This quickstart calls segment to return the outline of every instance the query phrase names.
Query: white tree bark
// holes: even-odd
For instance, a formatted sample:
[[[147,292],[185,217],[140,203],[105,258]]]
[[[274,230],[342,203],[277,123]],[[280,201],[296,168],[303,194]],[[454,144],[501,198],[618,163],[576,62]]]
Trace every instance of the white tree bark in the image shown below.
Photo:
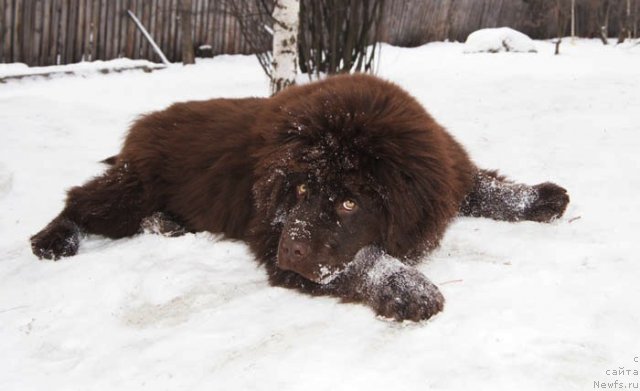
[[[299,0],[277,0],[273,12],[274,23],[273,34],[273,56],[271,82],[271,90],[273,94],[295,83],[298,67],[298,61],[297,38],[299,26],[299,11],[300,7]]]

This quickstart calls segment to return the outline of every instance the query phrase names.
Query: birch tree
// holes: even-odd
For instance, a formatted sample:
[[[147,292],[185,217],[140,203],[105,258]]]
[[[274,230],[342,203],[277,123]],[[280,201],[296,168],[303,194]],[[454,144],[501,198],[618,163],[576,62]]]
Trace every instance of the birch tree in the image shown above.
[[[273,53],[271,83],[271,92],[274,94],[283,89],[295,83],[298,67],[298,52],[297,48],[298,44],[299,16],[300,4],[299,0],[276,0],[272,16],[274,21],[273,32]]]
[[[306,73],[310,80],[319,79],[325,75],[355,72],[375,72],[375,60],[379,54],[383,12],[386,0],[298,0],[294,1],[272,0],[235,0],[229,3],[232,15],[236,18],[243,36],[251,51],[255,53],[260,65],[269,79],[274,93],[294,83],[297,71]],[[282,17],[285,10],[289,13],[289,17]],[[284,19],[294,19],[293,25]],[[292,8],[289,3],[296,3]]]

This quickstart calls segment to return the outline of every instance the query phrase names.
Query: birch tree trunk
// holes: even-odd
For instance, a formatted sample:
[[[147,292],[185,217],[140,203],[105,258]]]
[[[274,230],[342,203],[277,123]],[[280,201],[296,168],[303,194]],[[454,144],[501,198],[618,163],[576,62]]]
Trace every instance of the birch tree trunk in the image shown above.
[[[300,5],[299,0],[277,0],[273,12],[274,25],[273,32],[273,56],[271,82],[271,88],[272,94],[274,94],[290,85],[295,84],[298,66],[298,57],[297,42],[299,26],[299,13]]]

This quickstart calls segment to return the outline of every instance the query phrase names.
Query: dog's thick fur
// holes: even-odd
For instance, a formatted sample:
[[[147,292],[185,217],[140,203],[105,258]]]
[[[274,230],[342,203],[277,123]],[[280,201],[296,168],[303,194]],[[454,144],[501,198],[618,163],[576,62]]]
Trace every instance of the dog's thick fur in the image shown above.
[[[314,294],[331,294],[347,300],[369,303],[378,314],[399,319],[424,320],[442,309],[443,298],[432,283],[410,266],[438,244],[449,222],[459,214],[513,221],[524,220],[547,221],[562,215],[569,200],[564,189],[548,182],[534,187],[512,183],[493,172],[477,169],[461,146],[410,95],[393,84],[368,75],[336,76],[316,83],[291,87],[271,98],[227,99],[180,103],[141,118],[132,127],[122,149],[105,174],[69,191],[66,208],[43,230],[32,238],[32,248],[37,257],[53,259],[76,254],[82,232],[117,238],[133,235],[149,222],[149,216],[176,232],[181,230],[224,233],[226,237],[246,241],[259,260],[265,264],[271,283],[298,289]]]

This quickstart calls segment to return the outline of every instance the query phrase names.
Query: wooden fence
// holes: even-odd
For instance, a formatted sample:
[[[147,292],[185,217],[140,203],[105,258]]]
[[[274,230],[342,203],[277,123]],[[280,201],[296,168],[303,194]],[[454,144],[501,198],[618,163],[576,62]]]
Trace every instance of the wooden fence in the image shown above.
[[[527,34],[534,38],[541,39],[556,38],[558,33],[558,11],[556,7],[560,4],[561,32],[566,36],[571,34],[570,26],[571,0],[387,0],[383,27],[383,40],[400,46],[415,46],[431,41],[448,39],[463,42],[470,33],[480,28],[509,26]],[[608,37],[618,37],[626,17],[627,5],[631,14],[630,20],[632,36],[637,37],[640,18],[640,0],[575,0],[576,8],[576,35],[583,37],[599,37],[607,14],[608,25],[606,31]]]
[[[181,32],[178,8],[179,0],[0,0],[0,62],[22,62],[32,66],[62,64],[94,60],[106,60],[121,57],[149,59],[156,62],[160,60],[126,14],[127,9],[132,10],[150,32],[170,61],[181,61]],[[470,32],[482,27],[510,26],[525,32],[536,38],[551,38],[557,33],[557,24],[553,7],[556,1],[544,0],[386,0],[383,23],[381,29],[383,41],[402,46],[413,46],[434,40],[464,40]],[[246,42],[232,13],[232,0],[192,0],[192,33],[195,46],[210,45],[212,54],[230,53],[251,53],[250,45]],[[599,33],[600,25],[598,10],[604,0],[577,0],[577,33],[582,36],[594,36]],[[613,6],[611,10],[609,36],[616,36],[620,28],[620,21],[626,0],[608,0]],[[637,27],[639,0],[630,0],[633,8],[634,23]],[[532,16],[532,4],[548,4],[537,11],[544,15]],[[571,0],[561,0],[566,6]],[[563,33],[569,34],[567,24]]]
[[[171,62],[181,60],[181,32],[179,24],[178,0],[0,0],[0,62],[21,62],[31,65],[67,64],[81,61],[106,60],[120,57],[141,58],[160,61],[126,13],[127,9],[133,11],[157,42]],[[192,22],[195,45],[210,44],[214,53],[249,53],[249,48],[242,36],[234,18],[228,10],[227,0],[192,0]]]

